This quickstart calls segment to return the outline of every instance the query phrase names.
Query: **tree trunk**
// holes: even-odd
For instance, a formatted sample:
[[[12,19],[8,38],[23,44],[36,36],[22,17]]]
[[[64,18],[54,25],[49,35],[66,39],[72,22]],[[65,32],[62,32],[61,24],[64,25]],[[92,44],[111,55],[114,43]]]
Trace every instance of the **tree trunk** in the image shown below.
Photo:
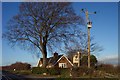
[[[43,63],[42,67],[45,68],[46,68],[47,62],[47,55],[45,54],[43,54]]]
[[[46,68],[47,62],[47,53],[46,44],[44,44],[43,47],[43,53],[42,51],[43,57],[43,63],[42,67],[45,68]]]

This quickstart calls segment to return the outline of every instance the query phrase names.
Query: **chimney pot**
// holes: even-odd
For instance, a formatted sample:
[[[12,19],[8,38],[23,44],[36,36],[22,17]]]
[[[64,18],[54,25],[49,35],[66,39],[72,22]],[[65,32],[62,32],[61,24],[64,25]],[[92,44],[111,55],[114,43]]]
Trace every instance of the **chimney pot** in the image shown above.
[[[58,53],[56,51],[54,54],[54,57],[58,57]]]

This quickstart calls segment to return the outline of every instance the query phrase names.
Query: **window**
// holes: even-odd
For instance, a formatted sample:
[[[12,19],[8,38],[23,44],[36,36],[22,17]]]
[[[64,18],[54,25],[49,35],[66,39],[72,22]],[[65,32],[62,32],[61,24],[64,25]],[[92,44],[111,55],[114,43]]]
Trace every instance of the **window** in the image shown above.
[[[59,67],[62,68],[67,68],[67,67],[66,63],[59,63]]]
[[[78,58],[76,54],[75,58]]]
[[[78,59],[75,59],[75,61],[78,61]]]

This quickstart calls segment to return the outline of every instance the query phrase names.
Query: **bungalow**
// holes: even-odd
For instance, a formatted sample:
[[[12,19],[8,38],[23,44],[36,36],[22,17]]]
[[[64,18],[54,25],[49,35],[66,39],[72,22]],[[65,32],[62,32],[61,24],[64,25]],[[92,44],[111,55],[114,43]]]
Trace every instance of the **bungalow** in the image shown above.
[[[46,67],[49,68],[55,67],[64,68],[69,68],[73,67],[73,65],[69,59],[64,55],[57,55],[59,54],[55,52],[53,57],[51,57],[47,58],[47,62],[48,62]],[[43,58],[41,58],[38,62],[37,66],[40,67],[42,67],[43,63]]]

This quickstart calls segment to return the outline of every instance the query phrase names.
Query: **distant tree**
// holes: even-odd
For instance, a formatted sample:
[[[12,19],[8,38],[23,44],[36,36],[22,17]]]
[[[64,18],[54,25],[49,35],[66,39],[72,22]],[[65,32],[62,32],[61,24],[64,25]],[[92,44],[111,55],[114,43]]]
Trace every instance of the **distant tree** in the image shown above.
[[[42,53],[43,59],[43,67],[46,67],[47,62],[46,58],[47,58],[48,51],[51,51],[55,49],[56,48],[64,50],[66,49],[62,47],[64,46],[68,46],[67,47],[73,43],[77,43],[78,40],[80,40],[81,33],[82,33],[80,29],[79,24],[83,24],[84,22],[82,18],[75,13],[71,5],[71,3],[66,3],[68,2],[63,3],[51,2],[53,3],[47,2],[42,2],[34,3],[36,2],[31,3],[27,2],[28,3],[22,3],[19,8],[19,13],[12,18],[9,23],[7,30],[3,35],[3,37],[7,39],[10,43],[21,46],[22,44],[22,48],[26,49],[26,48],[31,50],[37,53]]]
[[[31,69],[31,65],[27,63],[17,62],[10,65],[6,66],[5,67],[4,65],[3,70],[15,70],[13,69],[20,70],[27,70]]]
[[[17,62],[15,63],[10,65],[10,66],[12,69],[21,70],[27,70],[31,68],[31,65],[27,63]]]

